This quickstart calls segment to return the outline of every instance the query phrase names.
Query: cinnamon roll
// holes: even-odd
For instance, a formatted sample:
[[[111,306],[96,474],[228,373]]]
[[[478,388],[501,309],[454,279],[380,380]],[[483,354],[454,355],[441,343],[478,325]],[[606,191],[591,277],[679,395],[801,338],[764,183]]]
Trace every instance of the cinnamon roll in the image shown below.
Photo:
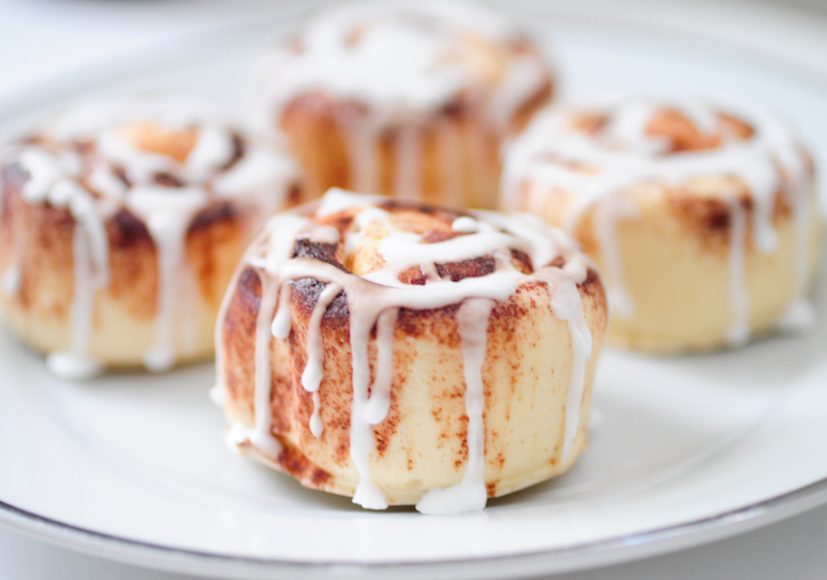
[[[504,495],[567,471],[586,447],[591,385],[606,323],[606,306],[601,282],[586,260],[563,235],[528,215],[507,216],[483,211],[460,212],[414,202],[331,191],[319,203],[274,217],[247,254],[227,295],[217,327],[218,378],[230,427],[227,438],[236,448],[314,488],[348,496],[366,509],[415,504],[421,512],[442,513],[482,509],[488,497]]]
[[[48,354],[48,365],[56,374],[70,378],[90,377],[106,367],[133,367],[143,365],[154,372],[170,368],[175,362],[201,359],[212,355],[214,321],[226,286],[248,242],[270,214],[302,196],[297,164],[284,152],[255,142],[245,131],[204,105],[155,95],[99,99],[76,105],[45,124],[31,136],[9,147],[0,158],[0,276],[0,313],[7,324],[27,345]]]
[[[504,136],[525,124],[532,114],[553,97],[553,81],[545,61],[533,44],[501,15],[471,4],[427,0],[414,3],[390,2],[351,3],[326,10],[266,59],[262,94],[265,123],[282,129],[289,137],[299,159],[321,192],[334,186],[449,204],[456,207],[495,207],[500,167],[499,152]]]
[[[820,237],[813,159],[792,130],[773,116],[738,105],[712,104],[694,100],[620,99],[546,111],[508,148],[503,187],[505,207],[532,211],[574,234],[601,268],[608,290],[612,314],[609,336],[611,342],[636,349],[663,352],[705,350],[745,343],[752,335],[764,333],[777,326],[803,326],[814,316],[805,295],[816,263]]]

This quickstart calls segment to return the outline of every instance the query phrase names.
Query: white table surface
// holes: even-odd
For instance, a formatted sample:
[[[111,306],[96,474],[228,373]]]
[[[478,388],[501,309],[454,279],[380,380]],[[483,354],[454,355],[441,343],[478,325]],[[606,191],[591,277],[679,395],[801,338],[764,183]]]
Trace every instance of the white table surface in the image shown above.
[[[243,20],[267,11],[269,2],[265,0],[220,1],[216,0],[0,0],[0,96],[6,96],[56,74],[71,74],[72,70],[135,51],[187,32]],[[618,580],[663,579],[678,580],[703,578],[808,580],[827,577],[827,506],[763,529],[705,546],[642,561],[556,577],[562,580]],[[105,561],[48,545],[0,527],[0,579],[28,580],[46,578],[73,580],[96,578],[117,578],[121,580],[162,580],[187,578]]]

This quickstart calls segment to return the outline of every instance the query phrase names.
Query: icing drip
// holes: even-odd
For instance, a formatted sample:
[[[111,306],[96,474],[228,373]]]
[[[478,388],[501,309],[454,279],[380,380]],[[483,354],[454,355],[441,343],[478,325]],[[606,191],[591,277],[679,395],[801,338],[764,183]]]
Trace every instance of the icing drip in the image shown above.
[[[350,440],[350,457],[357,471],[359,479],[353,498],[353,502],[367,509],[387,509],[387,502],[382,492],[372,481],[370,462],[370,458],[374,445],[373,433],[367,416],[369,373],[368,345],[373,319],[364,315],[365,309],[357,306],[360,297],[348,295],[349,304],[352,309],[350,324],[350,333],[352,360],[353,399],[351,409]]]
[[[564,441],[561,454],[563,462],[567,459],[579,431],[581,413],[585,389],[586,372],[592,349],[592,337],[583,311],[581,299],[575,283],[560,270],[548,269],[540,276],[546,281],[550,295],[552,309],[557,318],[567,323],[569,330],[572,353],[572,369],[565,410]]]
[[[88,345],[94,309],[94,293],[108,287],[109,267],[107,222],[123,207],[145,223],[155,245],[158,270],[155,341],[143,359],[147,368],[154,371],[167,370],[174,362],[179,349],[192,350],[192,304],[176,304],[176,297],[188,279],[182,272],[186,234],[194,216],[216,197],[254,202],[258,211],[252,212],[260,224],[283,200],[298,171],[293,162],[247,142],[236,159],[237,132],[217,119],[217,112],[193,103],[153,97],[138,99],[100,99],[78,104],[57,118],[41,133],[43,144],[20,145],[17,157],[10,160],[29,174],[21,193],[28,203],[66,207],[80,227],[75,229],[75,282],[71,312],[71,344],[67,353],[56,353],[50,366],[55,372],[77,378],[101,367],[89,361]],[[183,138],[189,145],[182,153],[163,154],[152,149],[165,142],[179,143]],[[22,273],[18,270],[9,271],[4,280],[6,289],[13,290]],[[149,145],[139,143],[149,135]],[[81,279],[91,276],[89,284]]]
[[[158,266],[158,295],[154,343],[144,357],[144,364],[149,370],[160,372],[168,369],[174,364],[176,352],[176,334],[175,317],[177,309],[176,299],[180,274],[179,270],[183,261],[184,242],[186,233],[193,215],[206,204],[206,194],[198,189],[180,190],[172,194],[168,191],[158,188],[135,188],[127,202],[129,207],[137,216],[142,218],[156,245]]]
[[[272,414],[271,407],[272,379],[269,362],[271,338],[274,334],[271,324],[278,299],[279,312],[286,312],[287,324],[282,320],[278,328],[284,334],[275,336],[284,339],[290,334],[289,317],[289,285],[280,286],[280,280],[265,274],[260,277],[262,281],[261,297],[255,326],[254,385],[254,427],[243,432],[234,432],[231,440],[237,443],[248,441],[267,456],[273,458],[277,457],[281,449],[281,445],[272,434]],[[306,223],[303,219],[287,214],[281,220],[268,222],[268,231],[272,236],[274,249],[267,254],[267,260],[256,265],[268,272],[276,272],[290,258],[295,238]]]
[[[727,342],[733,346],[743,345],[749,338],[749,322],[748,318],[749,306],[749,298],[745,286],[745,268],[746,230],[744,210],[740,201],[736,198],[730,204],[731,221],[730,258],[730,301],[733,313],[732,320],[727,335]]]
[[[312,218],[293,213],[274,216],[259,244],[254,246],[247,262],[265,271],[266,289],[256,327],[256,432],[270,430],[269,334],[284,340],[290,333],[289,281],[307,278],[326,284],[311,315],[307,337],[307,363],[301,378],[302,386],[314,395],[314,412],[310,427],[312,434],[320,435],[318,388],[324,378],[323,347],[320,324],[329,304],[342,292],[348,303],[353,393],[350,420],[350,458],[359,478],[353,502],[370,509],[384,509],[388,502],[371,477],[371,459],[375,446],[373,426],[385,421],[390,408],[393,373],[393,343],[399,309],[426,310],[461,304],[457,317],[462,344],[466,390],[469,457],[462,483],[453,491],[444,490],[423,501],[422,510],[430,513],[479,509],[485,506],[482,377],[489,314],[497,302],[507,300],[521,284],[534,280],[553,284],[554,312],[568,323],[572,334],[574,371],[571,388],[570,408],[581,405],[585,370],[591,346],[576,284],[585,280],[586,268],[569,242],[531,216],[501,216],[487,212],[473,212],[452,222],[452,228],[465,234],[436,243],[424,243],[419,235],[396,230],[390,226],[390,213],[371,205],[377,199],[333,190],[318,203],[315,219],[338,210],[355,208],[352,230],[341,243],[352,252],[359,244],[366,228],[379,220],[388,231],[377,247],[385,261],[381,268],[361,277],[320,260],[292,256],[296,239],[326,240],[335,239],[328,226],[315,225]],[[466,260],[488,254],[495,255],[498,266],[491,274],[454,281],[438,278],[434,263]],[[403,284],[398,277],[404,270],[419,264],[430,280],[426,285]],[[510,264],[511,250],[523,250],[530,258],[536,274],[525,275]],[[369,346],[374,326],[376,351],[375,372],[372,385]],[[557,256],[567,256],[565,269],[548,266]],[[576,419],[568,419],[567,429],[576,432]],[[461,501],[438,498],[462,496]]]
[[[281,449],[279,442],[272,436],[272,418],[271,403],[272,381],[270,365],[270,349],[271,335],[269,324],[275,309],[278,285],[266,277],[262,282],[262,291],[256,323],[255,343],[254,402],[254,409],[255,425],[249,437],[252,444],[266,455],[273,458],[277,457]]]
[[[462,344],[463,367],[466,389],[465,400],[467,421],[467,437],[468,457],[462,479],[459,484],[446,488],[434,489],[427,492],[417,504],[415,509],[425,514],[456,514],[480,510],[485,507],[487,500],[484,472],[484,447],[485,437],[483,421],[483,413],[485,401],[483,379],[482,373],[486,354],[488,323],[491,312],[495,305],[495,301],[483,299],[467,299],[462,305],[457,314],[457,322]]]
[[[17,161],[29,177],[22,189],[23,198],[30,203],[48,203],[56,207],[67,208],[77,223],[73,233],[73,260],[75,269],[70,317],[70,346],[67,352],[51,353],[47,359],[47,366],[58,376],[71,380],[88,379],[100,372],[102,366],[88,357],[88,345],[92,322],[94,293],[108,282],[108,242],[102,220],[98,213],[91,196],[77,181],[80,170],[80,163],[76,156],[70,153],[55,155],[47,151],[33,148],[21,150]]]
[[[98,286],[95,275],[90,269],[89,243],[84,228],[80,223],[75,226],[73,245],[75,265],[75,273],[71,314],[71,335],[70,339],[71,349],[67,352],[52,353],[47,358],[47,366],[57,376],[71,380],[81,380],[90,378],[100,373],[101,365],[86,355],[91,328],[94,293]]]
[[[520,107],[531,100],[548,81],[548,71],[538,56],[515,55],[513,46],[524,37],[499,15],[472,3],[426,0],[412,4],[400,2],[359,2],[331,7],[311,21],[299,35],[299,46],[285,45],[269,56],[265,67],[269,71],[264,95],[266,115],[278,125],[288,105],[304,94],[321,93],[342,102],[359,104],[358,113],[340,121],[351,158],[349,186],[362,192],[383,193],[378,155],[389,129],[398,130],[393,147],[396,166],[392,193],[416,200],[421,194],[420,165],[421,133],[446,106],[467,95],[484,106],[482,122],[498,133],[506,131]],[[437,136],[445,158],[442,188],[455,203],[462,190],[457,161],[460,150],[451,145],[462,137],[453,128]]]
[[[509,148],[503,180],[504,204],[513,210],[526,205],[531,210],[542,214],[548,190],[561,189],[574,197],[565,220],[566,230],[573,234],[589,210],[595,208],[599,243],[605,266],[611,306],[620,315],[633,315],[634,304],[623,282],[621,258],[617,242],[617,228],[620,221],[634,218],[630,203],[622,194],[646,182],[679,188],[693,179],[714,176],[734,176],[748,188],[752,207],[751,239],[747,239],[744,209],[733,207],[732,245],[730,253],[732,324],[728,334],[731,344],[741,343],[749,337],[748,299],[744,277],[744,257],[749,246],[764,254],[774,253],[778,245],[778,237],[772,222],[773,211],[779,190],[784,186],[794,200],[804,199],[812,186],[804,166],[803,155],[790,130],[772,117],[757,111],[740,112],[740,107],[726,107],[721,110],[732,110],[752,128],[754,134],[740,140],[723,130],[716,109],[702,103],[686,99],[663,101],[626,98],[583,107],[578,110],[552,109],[541,115]],[[663,110],[676,111],[690,121],[703,137],[721,139],[715,148],[706,150],[670,152],[667,139],[649,133],[649,123]],[[808,308],[799,308],[806,286],[809,225],[807,215],[796,215],[798,273],[801,278],[798,296],[790,312],[806,312]],[[572,112],[604,115],[606,123],[594,135],[572,127]],[[806,202],[795,201],[796,211],[807,213]]]
[[[377,325],[377,344],[382,345],[377,351],[376,374],[371,393],[365,412],[366,420],[373,425],[381,423],[387,416],[390,406],[390,396],[393,374],[393,346],[394,332],[398,313],[398,309],[393,308],[379,314]]]
[[[279,339],[286,339],[290,334],[292,326],[292,320],[290,315],[289,294],[290,290],[288,285],[284,285],[281,290],[277,311],[272,323],[271,330],[273,336]]]
[[[301,378],[301,383],[304,389],[313,395],[314,408],[310,421],[310,430],[315,437],[321,437],[323,430],[323,426],[319,413],[319,396],[318,392],[323,376],[324,348],[320,326],[328,307],[341,291],[341,287],[332,283],[327,285],[320,295],[312,314],[309,324],[307,342],[307,362]]]

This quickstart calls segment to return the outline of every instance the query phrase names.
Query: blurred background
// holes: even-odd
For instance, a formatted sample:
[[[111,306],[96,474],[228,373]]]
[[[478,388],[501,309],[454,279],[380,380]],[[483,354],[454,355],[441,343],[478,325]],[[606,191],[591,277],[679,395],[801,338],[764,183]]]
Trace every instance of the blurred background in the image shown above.
[[[239,25],[271,18],[276,6],[282,13],[286,6],[298,13],[332,0],[306,0],[289,2],[285,0],[0,0],[0,100],[10,97],[9,91],[27,88],[56,74],[69,75],[87,65],[115,63],[140,50],[167,45],[184,35],[207,31],[212,28]],[[698,20],[709,11],[705,9],[692,10],[692,6],[709,5],[730,15],[736,14],[744,25],[728,32],[732,41],[760,46],[762,35],[773,35],[774,13],[792,6],[801,13],[801,46],[790,46],[791,51],[807,54],[807,38],[809,34],[823,35],[827,21],[827,0],[697,0],[693,2],[667,0],[653,1],[639,0],[538,0],[545,6],[559,10],[561,14],[594,15],[620,22],[630,17],[655,23],[668,21],[672,27]],[[715,29],[732,20],[723,17],[721,22],[710,21],[703,23],[706,28]],[[822,64],[825,55],[811,55],[814,65]]]

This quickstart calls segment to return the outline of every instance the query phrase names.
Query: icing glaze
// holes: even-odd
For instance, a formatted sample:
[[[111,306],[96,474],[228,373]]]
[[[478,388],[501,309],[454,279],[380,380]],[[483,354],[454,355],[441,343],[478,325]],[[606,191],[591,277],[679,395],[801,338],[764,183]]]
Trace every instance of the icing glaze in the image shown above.
[[[484,404],[483,367],[485,360],[489,316],[495,305],[493,300],[471,298],[464,301],[457,314],[457,322],[461,341],[464,375],[466,386],[465,404],[468,421],[467,435],[468,457],[461,482],[451,487],[434,489],[427,492],[417,504],[415,509],[426,514],[454,514],[480,510],[485,507],[487,499],[484,472],[484,433],[483,416]]]
[[[778,237],[771,219],[779,191],[787,192],[796,213],[795,224],[798,251],[796,259],[797,292],[789,319],[808,319],[806,303],[807,249],[809,231],[808,198],[813,187],[805,166],[805,156],[792,131],[783,123],[764,112],[727,104],[711,105],[692,99],[648,99],[623,97],[581,106],[546,110],[508,148],[503,179],[503,200],[506,208],[527,208],[534,212],[543,213],[549,190],[558,188],[574,194],[565,219],[565,229],[574,234],[587,212],[594,210],[598,245],[603,258],[611,306],[619,317],[634,314],[634,301],[625,285],[617,231],[619,222],[636,219],[634,205],[626,194],[635,187],[646,183],[678,187],[693,179],[718,175],[736,177],[747,189],[752,203],[751,222],[747,231],[746,214],[736,192],[724,192],[732,214],[730,258],[732,321],[728,335],[730,344],[740,344],[749,338],[749,297],[745,288],[744,260],[748,246],[769,255],[778,247]],[[649,131],[650,122],[660,111],[675,111],[690,121],[702,137],[720,140],[713,148],[670,152],[670,141]],[[744,138],[729,134],[719,118],[723,113],[746,122],[753,132]],[[603,125],[594,134],[575,128],[573,122],[577,114],[600,115]]]
[[[310,430],[315,437],[321,437],[323,426],[319,414],[319,399],[318,390],[323,378],[324,347],[320,328],[323,317],[328,307],[343,289],[337,285],[332,283],[327,285],[320,295],[312,313],[309,325],[307,344],[307,362],[301,378],[301,383],[304,389],[313,395],[313,401],[314,407],[310,422]]]
[[[101,370],[102,365],[89,359],[88,346],[96,293],[107,288],[109,274],[109,242],[105,225],[119,210],[126,209],[145,224],[157,250],[158,282],[154,342],[144,356],[145,367],[156,372],[168,369],[176,360],[179,329],[188,328],[180,313],[188,311],[177,302],[183,280],[185,237],[194,216],[218,198],[256,205],[260,221],[282,204],[288,187],[296,182],[297,166],[286,156],[257,146],[213,109],[185,100],[146,95],[142,97],[98,99],[80,103],[63,112],[42,128],[34,142],[16,146],[6,162],[17,164],[27,176],[21,191],[25,202],[67,208],[78,225],[75,231],[75,278],[71,311],[71,344],[67,352],[53,353],[49,360],[50,369],[67,378],[82,378]],[[189,146],[180,159],[138,143],[137,131],[154,132],[173,142],[177,139],[189,140]],[[5,289],[14,293],[23,263],[7,272]]]
[[[484,468],[483,380],[489,316],[498,303],[507,300],[524,283],[542,283],[548,287],[552,313],[569,326],[572,348],[572,372],[565,416],[565,437],[561,452],[565,459],[581,429],[580,410],[583,404],[587,365],[591,352],[591,337],[577,286],[586,279],[588,265],[569,240],[531,216],[519,215],[506,216],[477,210],[454,220],[451,228],[463,234],[440,242],[424,243],[421,236],[393,228],[390,212],[376,206],[377,198],[333,189],[315,205],[272,217],[258,243],[253,246],[241,270],[249,266],[258,270],[262,279],[262,296],[256,324],[255,426],[246,433],[266,434],[271,441],[269,335],[284,341],[291,333],[289,297],[292,280],[311,278],[325,285],[311,313],[306,340],[307,362],[300,379],[303,389],[311,394],[314,408],[309,428],[316,437],[322,436],[319,390],[324,388],[324,348],[320,325],[329,306],[336,297],[343,293],[348,303],[353,392],[349,433],[349,456],[359,478],[353,501],[368,509],[384,509],[388,503],[371,478],[371,458],[375,446],[372,428],[387,419],[392,396],[394,336],[399,309],[425,310],[460,304],[457,316],[464,372],[469,454],[461,482],[454,487],[428,492],[417,507],[425,513],[454,513],[481,509],[486,503]],[[378,269],[360,276],[323,261],[293,256],[296,239],[336,240],[351,252],[358,246],[365,229],[373,225],[381,226],[387,234],[377,245],[384,262]],[[453,280],[439,277],[434,264],[466,260],[487,255],[496,256],[497,268],[487,275]],[[337,211],[353,212],[352,227],[342,240],[316,221]],[[401,273],[419,264],[429,279],[425,285],[405,284],[398,279]],[[524,252],[531,261],[534,273],[524,274],[511,264],[511,251]],[[374,327],[376,349],[375,370],[372,383],[369,345]],[[565,258],[565,268],[549,265],[560,256]],[[251,436],[239,439],[238,444],[256,443]]]

